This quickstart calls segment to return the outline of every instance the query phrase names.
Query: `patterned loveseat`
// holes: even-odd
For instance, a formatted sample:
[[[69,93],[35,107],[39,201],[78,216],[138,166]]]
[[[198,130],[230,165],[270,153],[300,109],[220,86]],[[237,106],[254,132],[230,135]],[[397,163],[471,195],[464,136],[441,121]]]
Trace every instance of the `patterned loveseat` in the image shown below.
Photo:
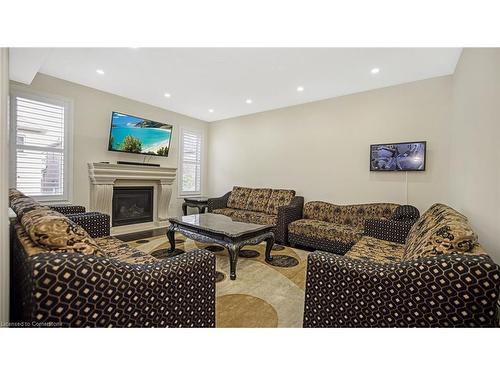
[[[318,201],[312,201],[305,204],[302,219],[292,222],[288,229],[288,238],[291,246],[300,245],[310,248],[332,252],[342,255],[346,252],[362,237],[365,232],[375,231],[382,231],[387,238],[386,239],[404,243],[409,230],[419,216],[419,212],[417,208],[408,205],[402,206],[390,203],[380,203],[349,205],[339,205]]]
[[[381,239],[380,233],[371,233],[379,238],[365,236],[344,256],[318,251],[310,254],[308,259],[305,304],[303,326],[308,327],[489,327],[498,326],[497,305],[500,283],[500,269],[484,251],[479,244],[476,236],[465,217],[451,208],[442,204],[435,204],[424,213],[411,229],[405,245]]]
[[[11,233],[11,285],[11,320],[19,326],[120,327],[215,327],[215,260],[213,254],[205,250],[194,251],[161,261],[137,250],[117,239],[109,236],[93,238],[77,221],[82,222],[91,233],[109,233],[109,217],[107,217],[107,228],[98,228],[102,222],[94,212],[85,219],[85,213],[81,212],[65,215],[41,204],[11,188],[10,195],[10,205],[18,217],[12,220]],[[69,212],[81,211],[81,208],[65,207],[59,211]]]
[[[213,213],[225,215],[231,217],[233,220],[258,224],[267,224],[275,226],[274,231],[276,242],[287,244],[288,226],[292,221],[301,219],[304,201],[303,197],[296,196],[294,190],[259,188],[248,188],[235,186],[232,191],[219,198],[212,198],[208,200],[208,210]]]

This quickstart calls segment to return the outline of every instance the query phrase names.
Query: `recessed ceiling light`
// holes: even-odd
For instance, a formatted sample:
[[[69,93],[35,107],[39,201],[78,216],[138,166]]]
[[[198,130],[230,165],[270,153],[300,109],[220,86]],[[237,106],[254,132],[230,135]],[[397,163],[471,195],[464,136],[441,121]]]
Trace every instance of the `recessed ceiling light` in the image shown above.
[[[96,72],[97,73],[101,75],[104,75],[105,72],[101,69],[97,69]]]
[[[371,74],[378,74],[380,71],[381,70],[377,67],[371,69]]]
[[[246,99],[246,101],[244,101],[248,104],[251,104],[253,102],[252,99]]]
[[[300,92],[304,91],[304,87],[300,86],[298,86],[297,89],[298,92]]]
[[[171,96],[171,94],[170,93],[166,93],[163,95],[167,98],[170,98]]]
[[[214,111],[214,109],[208,109],[208,112],[213,113]]]

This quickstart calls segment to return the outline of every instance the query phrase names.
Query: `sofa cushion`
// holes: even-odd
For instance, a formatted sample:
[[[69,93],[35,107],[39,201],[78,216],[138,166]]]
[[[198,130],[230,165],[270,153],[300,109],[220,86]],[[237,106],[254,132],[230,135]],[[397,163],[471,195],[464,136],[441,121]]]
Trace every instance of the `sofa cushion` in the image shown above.
[[[309,219],[303,219],[292,222],[289,226],[289,233],[294,233],[292,234],[308,237],[317,238],[330,241],[337,241],[345,243],[350,243],[358,241],[362,236],[363,230],[355,227],[327,222],[326,221]]]
[[[265,225],[277,225],[277,215],[270,215],[265,213],[253,211],[245,210],[241,210],[226,208],[212,210],[212,212],[216,214],[220,214],[231,217],[233,220],[238,221],[251,223]]]
[[[270,215],[265,213],[253,211],[245,210],[238,210],[233,214],[231,216],[234,220],[243,222],[250,223],[265,225],[277,225],[277,215]]]
[[[17,239],[26,252],[27,256],[31,256],[39,254],[47,251],[48,250],[39,246],[35,243],[33,241],[22,225],[18,222],[14,227],[16,234]]]
[[[292,199],[295,195],[295,191],[293,190],[277,189],[273,189],[270,197],[268,205],[266,209],[266,213],[272,215],[278,215],[278,207],[283,206],[289,205]]]
[[[371,237],[363,236],[345,255],[346,257],[383,263],[397,262],[402,260],[404,254],[405,246],[401,244],[382,240]]]
[[[133,248],[124,242],[114,237],[101,237],[94,240],[102,252],[102,256],[132,264],[148,264],[157,263],[159,260],[150,255]],[[18,223],[15,227],[17,238],[28,256],[36,255],[47,251],[47,249],[36,244],[31,238],[22,225]]]
[[[233,214],[238,211],[237,209],[227,208],[222,208],[218,209],[214,209],[212,212],[212,213],[217,214],[219,214],[227,216],[232,217]]]
[[[37,208],[44,207],[33,199],[25,195],[19,191],[15,189],[11,188],[9,191],[9,204],[12,209],[16,214],[19,220],[22,218],[23,214]]]
[[[271,189],[261,188],[252,189],[252,190],[247,201],[246,210],[253,211],[262,212],[266,212],[266,211],[272,191]]]
[[[311,219],[323,221],[328,222],[333,222],[333,218],[334,212],[333,210],[336,206],[330,203],[319,201],[313,201],[307,202],[304,206],[303,215],[304,219]]]
[[[96,243],[81,226],[76,224],[63,215],[46,207],[40,207],[24,213],[21,219],[21,224],[35,244],[50,251],[67,252],[76,252],[88,255],[102,256],[103,254],[99,247]]]
[[[361,229],[364,227],[364,224],[367,219],[387,219],[391,217],[399,205],[390,203],[371,203],[369,204],[362,204],[339,206],[334,206],[333,222],[339,224],[357,227]]]
[[[331,203],[318,201],[313,201],[305,204],[304,209],[304,218],[325,221],[338,224],[357,227],[361,229],[367,219],[375,219],[390,218],[399,206],[400,205],[389,203],[377,203],[350,205],[336,205]]]
[[[453,209],[443,204],[436,203],[432,206],[419,218],[410,231],[407,239],[405,253],[403,259],[408,260],[418,259],[419,258],[444,254],[461,253],[484,254],[478,243],[478,239],[468,222],[466,217]]]
[[[253,189],[249,188],[235,186],[232,191],[228,199],[227,206],[229,208],[242,209],[246,209],[247,201],[249,197],[252,190]]]
[[[160,261],[152,256],[130,246],[126,243],[114,237],[105,237],[97,238],[96,241],[97,245],[101,248],[105,256],[109,258],[121,261],[132,264],[150,264],[157,263]]]

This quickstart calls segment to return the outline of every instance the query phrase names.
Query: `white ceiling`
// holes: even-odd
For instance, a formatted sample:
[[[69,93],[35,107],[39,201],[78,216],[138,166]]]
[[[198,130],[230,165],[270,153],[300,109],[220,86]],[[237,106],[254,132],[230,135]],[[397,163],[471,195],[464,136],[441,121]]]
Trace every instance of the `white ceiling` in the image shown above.
[[[44,49],[44,59],[38,70],[42,73],[157,106],[209,122],[304,103],[453,73],[461,52],[459,48],[134,48],[54,48],[48,52]],[[13,49],[13,56],[17,57],[15,64],[21,65],[23,55],[30,56],[29,49]],[[374,66],[380,68],[380,73],[376,75],[369,73]],[[95,72],[101,68],[106,74],[100,75]],[[298,93],[297,86],[302,86],[305,90]],[[163,95],[167,92],[172,95],[169,99]],[[245,103],[248,98],[253,99],[251,104]]]
[[[9,60],[9,78],[15,81],[27,84],[29,85],[37,74],[43,63],[51,51],[51,48],[11,48],[9,52],[10,59]]]

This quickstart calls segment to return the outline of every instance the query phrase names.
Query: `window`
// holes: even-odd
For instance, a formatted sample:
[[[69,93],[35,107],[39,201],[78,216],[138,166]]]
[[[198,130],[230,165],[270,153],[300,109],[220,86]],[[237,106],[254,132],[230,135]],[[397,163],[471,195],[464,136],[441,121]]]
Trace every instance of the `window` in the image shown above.
[[[62,201],[69,201],[69,147],[69,128],[71,109],[69,101],[47,97],[29,92],[17,91],[11,92],[11,158],[12,162],[11,171],[11,184],[22,192],[39,200]]]
[[[201,132],[192,130],[182,129],[181,131],[180,148],[181,153],[180,160],[180,195],[197,195],[201,194],[201,156],[202,136]]]

